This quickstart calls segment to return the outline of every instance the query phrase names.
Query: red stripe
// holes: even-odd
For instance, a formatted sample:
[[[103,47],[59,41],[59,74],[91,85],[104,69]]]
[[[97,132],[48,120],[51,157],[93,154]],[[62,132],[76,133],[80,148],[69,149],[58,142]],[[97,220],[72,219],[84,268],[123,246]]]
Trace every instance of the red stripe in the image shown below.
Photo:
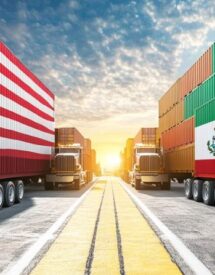
[[[28,93],[39,101],[44,105],[48,107],[53,110],[55,109],[46,101],[46,100],[33,90],[33,89],[20,79],[11,71],[2,64],[0,64],[0,72],[3,74],[13,82],[15,83]]]
[[[2,116],[16,121],[31,127],[47,133],[52,134],[54,135],[54,131],[51,130],[38,123],[31,120],[18,114],[1,107],[0,108],[0,116]]]
[[[30,78],[42,89],[54,100],[54,95],[39,79],[29,70],[27,68],[10,50],[1,42],[0,43],[0,48],[3,54],[13,63],[21,70]]]
[[[40,154],[35,153],[31,152],[18,150],[4,149],[0,149],[0,157],[6,156],[9,157],[14,157],[26,159],[33,159],[44,160],[48,160],[50,159],[50,155]]]
[[[6,88],[4,86],[0,85],[0,94],[1,94],[6,97],[10,99],[23,107],[31,111],[39,116],[44,119],[48,121],[54,122],[54,118],[48,115],[37,108],[30,103],[26,101],[12,92]]]
[[[215,178],[215,159],[211,159],[213,160],[196,160],[195,163],[195,176],[197,177],[214,178]]]
[[[0,136],[6,138],[17,140],[23,141],[28,143],[40,145],[45,146],[53,146],[54,144],[54,142],[47,141],[43,139],[35,137],[25,134],[3,128],[0,127]]]

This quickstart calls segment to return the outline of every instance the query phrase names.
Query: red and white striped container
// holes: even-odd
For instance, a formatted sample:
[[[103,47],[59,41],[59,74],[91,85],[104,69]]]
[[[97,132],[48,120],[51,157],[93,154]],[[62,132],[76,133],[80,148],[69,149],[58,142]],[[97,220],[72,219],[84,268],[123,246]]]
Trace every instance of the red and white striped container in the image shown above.
[[[54,95],[31,71],[27,69],[17,57],[0,41],[0,179],[42,175],[48,171],[50,158],[54,141]]]

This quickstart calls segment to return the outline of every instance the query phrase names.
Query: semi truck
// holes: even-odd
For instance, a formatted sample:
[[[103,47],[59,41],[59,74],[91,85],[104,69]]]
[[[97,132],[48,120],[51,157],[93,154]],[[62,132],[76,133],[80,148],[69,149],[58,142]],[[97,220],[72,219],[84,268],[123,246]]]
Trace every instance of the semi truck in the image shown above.
[[[55,149],[55,154],[51,161],[51,173],[47,174],[45,180],[45,190],[52,190],[60,185],[65,184],[69,184],[73,186],[75,190],[79,190],[87,181],[87,176],[85,171],[83,171],[82,163],[82,159],[83,155],[82,153],[83,149],[80,144],[73,144],[70,146],[62,146]]]
[[[215,45],[214,43],[169,89],[159,100],[159,118],[160,140],[161,148],[164,152],[165,168],[165,172],[169,174],[170,178],[175,177],[180,182],[184,182],[184,188],[185,196],[189,199],[193,199],[198,202],[202,201],[209,206],[215,203],[214,195],[215,175],[215,111]]]
[[[33,179],[44,178],[49,169],[49,162],[52,148],[54,145],[54,95],[27,67],[0,41],[0,208],[3,206],[12,206],[15,202],[19,202],[23,199],[24,193],[24,184]]]
[[[167,174],[164,173],[163,161],[162,156],[158,148],[146,148],[143,144],[139,143],[141,144],[135,144],[134,149],[134,162],[133,169],[130,173],[130,181],[131,185],[135,187],[137,189],[141,189],[142,184],[143,185],[155,185],[161,187],[161,189],[165,190],[169,190],[170,188],[170,182]]]
[[[85,137],[74,127],[61,127],[55,129],[55,147],[54,154],[51,158],[51,173],[46,174],[46,179],[44,185],[46,190],[50,190],[55,188],[63,184],[69,184],[73,186],[73,188],[77,190],[81,188],[81,186],[91,181],[93,177],[93,161],[96,162],[96,156],[94,153],[94,160],[93,157],[93,152],[94,152],[91,148],[91,140]]]

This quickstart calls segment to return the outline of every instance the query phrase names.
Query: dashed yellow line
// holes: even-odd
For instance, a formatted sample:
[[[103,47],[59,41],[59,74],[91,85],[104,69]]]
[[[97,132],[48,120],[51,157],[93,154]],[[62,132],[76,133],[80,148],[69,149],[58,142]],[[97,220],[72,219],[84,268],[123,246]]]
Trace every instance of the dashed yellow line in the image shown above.
[[[122,187],[118,184],[117,179],[113,179],[111,183],[97,182],[85,200],[73,216],[55,241],[31,274],[36,275],[71,274],[69,275],[84,274],[93,236],[100,206],[103,194],[104,196],[99,219],[98,224],[92,263],[90,270],[91,274],[111,275],[120,274],[119,258],[118,253],[114,207],[112,188],[114,193],[122,245],[122,251],[124,259],[124,264],[125,274],[134,275],[142,274],[153,275],[176,275],[181,273],[176,264],[172,261],[170,256],[162,244],[157,236],[143,217]]]

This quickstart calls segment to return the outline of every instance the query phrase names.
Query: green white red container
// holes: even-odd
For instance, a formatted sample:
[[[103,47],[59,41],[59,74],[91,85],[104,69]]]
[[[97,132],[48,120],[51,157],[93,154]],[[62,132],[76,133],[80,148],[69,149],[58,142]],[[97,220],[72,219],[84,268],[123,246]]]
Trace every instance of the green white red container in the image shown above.
[[[195,113],[195,177],[202,178],[215,178],[215,99],[214,99],[197,109]]]

